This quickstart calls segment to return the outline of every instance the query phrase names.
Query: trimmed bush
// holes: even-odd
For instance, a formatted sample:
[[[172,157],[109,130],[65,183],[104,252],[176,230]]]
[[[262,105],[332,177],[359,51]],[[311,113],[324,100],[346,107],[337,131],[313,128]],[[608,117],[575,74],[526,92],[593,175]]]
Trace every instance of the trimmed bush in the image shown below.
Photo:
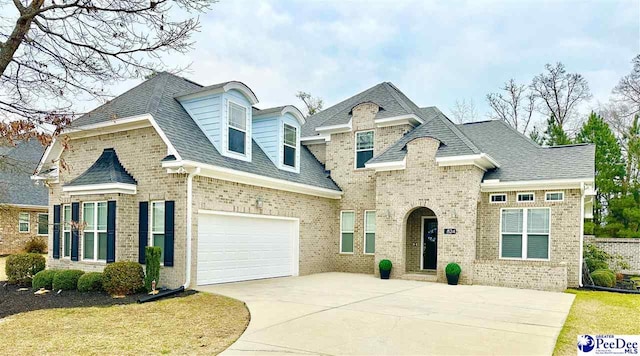
[[[9,284],[17,284],[23,286],[31,286],[33,278],[37,273],[45,269],[46,260],[41,254],[29,253],[22,253],[20,254],[11,255],[6,259],[5,271]]]
[[[596,286],[608,287],[610,288],[616,286],[616,277],[614,272],[610,270],[606,269],[601,269],[595,271],[591,273],[591,277],[593,281]]]
[[[40,237],[33,237],[26,243],[24,248],[24,252],[29,253],[34,253],[43,254],[47,253],[47,245],[46,240]]]
[[[145,250],[145,263],[146,273],[144,281],[147,292],[152,290],[152,281],[156,280],[156,286],[159,282],[160,274],[160,266],[161,248],[156,246],[148,246]]]
[[[71,269],[69,270],[61,270],[56,273],[53,280],[53,290],[76,290],[79,278],[84,274],[84,271]]]
[[[392,268],[392,263],[391,261],[387,259],[384,259],[379,262],[379,269],[382,271],[390,271]]]
[[[53,286],[53,282],[55,275],[59,270],[50,269],[48,270],[44,270],[39,272],[33,277],[32,284],[32,288],[35,289],[46,288],[44,289],[52,290]]]
[[[452,262],[448,264],[445,269],[445,273],[448,275],[460,275],[461,271],[461,267],[456,263]]]
[[[136,262],[115,262],[107,265],[104,270],[102,281],[104,290],[112,295],[125,295],[135,293],[144,289],[144,273],[141,265]]]
[[[77,290],[81,292],[101,291],[103,289],[102,282],[102,278],[103,274],[99,272],[90,272],[84,274],[78,279],[77,286]]]

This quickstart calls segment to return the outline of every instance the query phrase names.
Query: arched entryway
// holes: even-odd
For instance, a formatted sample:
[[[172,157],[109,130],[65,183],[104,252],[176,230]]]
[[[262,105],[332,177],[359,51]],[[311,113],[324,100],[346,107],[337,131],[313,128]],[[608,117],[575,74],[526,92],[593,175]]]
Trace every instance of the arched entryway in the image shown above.
[[[435,272],[437,267],[438,233],[438,220],[435,214],[431,209],[424,207],[419,207],[408,213],[406,220],[406,237],[405,241],[406,261],[406,273],[427,272]]]

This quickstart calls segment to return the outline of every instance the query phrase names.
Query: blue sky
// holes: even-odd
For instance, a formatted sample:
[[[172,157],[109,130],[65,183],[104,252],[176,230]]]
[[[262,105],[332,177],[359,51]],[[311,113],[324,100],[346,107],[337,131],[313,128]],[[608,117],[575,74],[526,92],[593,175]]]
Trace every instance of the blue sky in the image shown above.
[[[183,75],[202,84],[210,84],[230,80],[242,80],[255,91],[260,101],[259,107],[299,103],[293,95],[300,89],[323,98],[328,106],[382,81],[391,81],[420,106],[435,105],[448,114],[457,99],[473,99],[480,119],[485,119],[489,110],[485,99],[486,93],[497,90],[509,77],[525,84],[542,71],[545,63],[562,61],[569,71],[584,74],[595,97],[583,110],[608,100],[611,91],[620,77],[631,70],[630,60],[640,52],[640,1],[634,1],[354,1],[276,1],[222,0],[201,16],[202,31],[194,36],[194,50],[188,54],[165,58],[168,65],[191,65]],[[129,81],[112,88],[115,94],[135,84]]]

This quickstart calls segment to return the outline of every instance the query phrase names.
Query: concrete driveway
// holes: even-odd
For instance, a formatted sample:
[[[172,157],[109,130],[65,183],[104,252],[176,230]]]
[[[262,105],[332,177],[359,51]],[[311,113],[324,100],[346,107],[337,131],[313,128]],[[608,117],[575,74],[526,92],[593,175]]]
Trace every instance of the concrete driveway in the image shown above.
[[[222,354],[229,355],[266,354],[270,355],[315,354],[342,355],[346,354],[443,355],[552,355],[556,340],[575,296],[569,294],[480,286],[449,286],[445,284],[399,280],[381,280],[369,275],[341,273],[325,273],[307,276],[272,279],[197,287],[202,291],[221,294],[245,301],[251,313],[251,320],[248,328],[238,341]]]

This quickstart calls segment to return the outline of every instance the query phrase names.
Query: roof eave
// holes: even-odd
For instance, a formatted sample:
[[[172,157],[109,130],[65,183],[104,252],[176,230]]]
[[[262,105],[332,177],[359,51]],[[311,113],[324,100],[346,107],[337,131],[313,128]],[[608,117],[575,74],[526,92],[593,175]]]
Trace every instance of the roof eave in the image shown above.
[[[317,132],[325,134],[331,134],[336,133],[351,132],[352,130],[352,120],[349,120],[349,122],[345,124],[341,124],[319,127],[318,127],[314,130]]]
[[[385,127],[403,125],[410,125],[415,127],[425,122],[421,118],[414,114],[410,114],[408,115],[403,115],[392,117],[375,119],[374,122],[376,125],[376,127]]]
[[[365,168],[372,169],[378,172],[385,171],[404,170],[406,167],[406,156],[400,161],[379,162],[367,163],[365,164]]]
[[[478,154],[457,156],[436,157],[436,162],[439,166],[443,167],[450,166],[456,166],[471,165],[476,166],[481,169],[485,171],[490,169],[499,168],[500,164],[494,159],[489,155],[485,153]]]
[[[515,190],[537,190],[560,189],[581,189],[583,190],[592,189],[594,182],[594,177],[589,178],[580,178],[558,179],[537,180],[521,181],[501,181],[497,179],[487,180],[481,183],[481,192],[495,192]]]

